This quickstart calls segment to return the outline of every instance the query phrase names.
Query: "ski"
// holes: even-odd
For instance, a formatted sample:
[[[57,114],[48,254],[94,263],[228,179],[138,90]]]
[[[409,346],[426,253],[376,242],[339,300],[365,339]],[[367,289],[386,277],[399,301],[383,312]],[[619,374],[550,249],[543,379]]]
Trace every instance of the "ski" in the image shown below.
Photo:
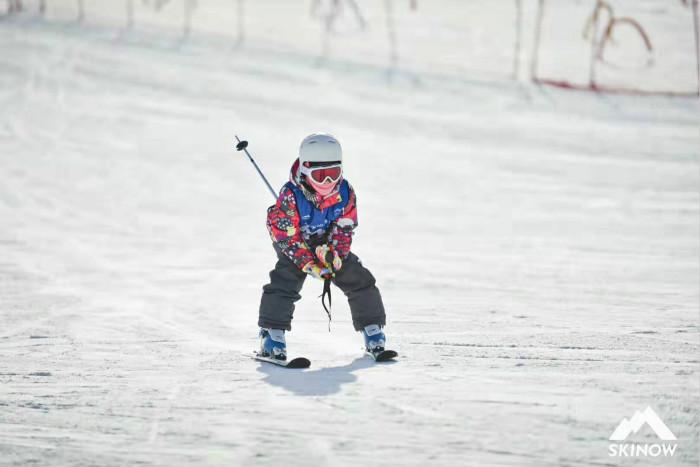
[[[365,349],[365,353],[373,358],[377,362],[382,362],[392,360],[398,356],[397,352],[393,350],[383,350],[375,352],[372,352]]]
[[[309,359],[302,357],[297,357],[293,359],[289,360],[280,360],[268,357],[262,356],[255,352],[253,356],[254,359],[260,361],[269,363],[286,368],[295,369],[299,369],[308,368],[311,363]]]

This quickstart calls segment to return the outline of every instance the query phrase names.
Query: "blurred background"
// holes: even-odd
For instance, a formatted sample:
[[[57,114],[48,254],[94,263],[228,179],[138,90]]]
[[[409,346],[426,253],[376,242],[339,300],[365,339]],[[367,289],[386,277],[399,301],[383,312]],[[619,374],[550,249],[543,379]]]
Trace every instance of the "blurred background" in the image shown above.
[[[0,457],[10,465],[44,464],[61,465],[238,465],[284,463],[291,465],[459,465],[467,457],[482,465],[618,465],[607,454],[608,437],[619,421],[650,404],[678,438],[679,449],[667,465],[698,465],[698,364],[700,121],[697,0],[491,0],[487,2],[448,0],[165,0],[9,0],[0,17]],[[312,369],[290,374],[252,362],[260,291],[276,259],[265,226],[266,209],[274,201],[245,157],[234,150],[236,135],[250,142],[249,149],[275,189],[282,187],[303,137],[318,130],[335,134],[344,148],[344,172],[358,193],[359,223],[352,249],[375,275],[387,306],[389,343],[403,356],[397,364],[377,367],[364,360],[340,290],[335,289],[332,333],[318,299],[322,284],[307,280],[288,341],[291,354],[309,356]],[[639,439],[654,440],[654,433],[640,432]]]

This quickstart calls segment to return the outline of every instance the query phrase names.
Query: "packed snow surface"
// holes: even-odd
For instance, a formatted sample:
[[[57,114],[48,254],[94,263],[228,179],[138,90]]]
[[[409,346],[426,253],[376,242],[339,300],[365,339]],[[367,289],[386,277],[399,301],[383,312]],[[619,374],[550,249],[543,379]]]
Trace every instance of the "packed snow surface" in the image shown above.
[[[300,45],[296,51],[250,39],[237,47],[223,37],[204,32],[182,39],[175,30],[92,23],[26,13],[0,20],[0,465],[298,466],[603,465],[698,465],[700,392],[698,374],[700,107],[697,99],[600,95],[542,88],[503,77],[402,70],[400,61],[389,73],[383,64],[318,59],[318,48]],[[287,340],[291,355],[311,358],[310,370],[287,370],[253,361],[259,296],[275,260],[264,217],[272,198],[244,155],[233,150],[236,134],[250,142],[249,149],[276,189],[284,183],[301,138],[318,129],[334,133],[344,146],[345,174],[357,191],[360,222],[352,249],[377,278],[388,311],[387,341],[401,356],[395,363],[376,364],[361,354],[361,337],[353,331],[342,292],[335,288],[331,333],[318,297],[322,283],[308,279]],[[650,405],[677,438],[677,452],[669,458],[608,457],[608,439],[620,422]],[[658,437],[646,426],[629,439],[656,444]]]

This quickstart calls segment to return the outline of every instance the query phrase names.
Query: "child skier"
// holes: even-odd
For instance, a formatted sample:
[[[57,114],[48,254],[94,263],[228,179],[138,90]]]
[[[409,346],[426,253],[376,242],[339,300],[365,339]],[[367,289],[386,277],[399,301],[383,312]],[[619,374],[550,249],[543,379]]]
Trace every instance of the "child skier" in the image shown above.
[[[312,134],[305,138],[300,146],[298,159],[292,165],[290,179],[282,188],[275,204],[268,209],[267,225],[278,260],[270,275],[270,283],[264,286],[259,312],[259,320],[261,343],[260,355],[280,360],[287,360],[285,331],[290,331],[294,308],[307,275],[322,280],[329,279],[344,292],[348,299],[355,331],[362,331],[366,349],[372,353],[384,350],[385,336],[381,329],[385,324],[385,311],[380,293],[370,272],[351,251],[352,234],[357,224],[356,198],[354,191],[342,174],[342,152],[340,144],[333,136],[326,134]]]

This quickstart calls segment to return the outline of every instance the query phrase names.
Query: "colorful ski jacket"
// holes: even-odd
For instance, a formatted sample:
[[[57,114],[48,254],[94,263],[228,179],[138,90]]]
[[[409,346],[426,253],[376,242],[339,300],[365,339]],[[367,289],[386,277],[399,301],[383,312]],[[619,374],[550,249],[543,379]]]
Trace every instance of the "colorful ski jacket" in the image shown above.
[[[267,228],[273,241],[290,260],[300,269],[310,263],[318,263],[314,251],[317,245],[328,244],[343,260],[350,253],[353,232],[357,224],[356,196],[348,180],[341,179],[332,193],[323,198],[306,187],[301,178],[298,159],[291,168],[290,179],[281,189],[276,203],[267,210]]]

